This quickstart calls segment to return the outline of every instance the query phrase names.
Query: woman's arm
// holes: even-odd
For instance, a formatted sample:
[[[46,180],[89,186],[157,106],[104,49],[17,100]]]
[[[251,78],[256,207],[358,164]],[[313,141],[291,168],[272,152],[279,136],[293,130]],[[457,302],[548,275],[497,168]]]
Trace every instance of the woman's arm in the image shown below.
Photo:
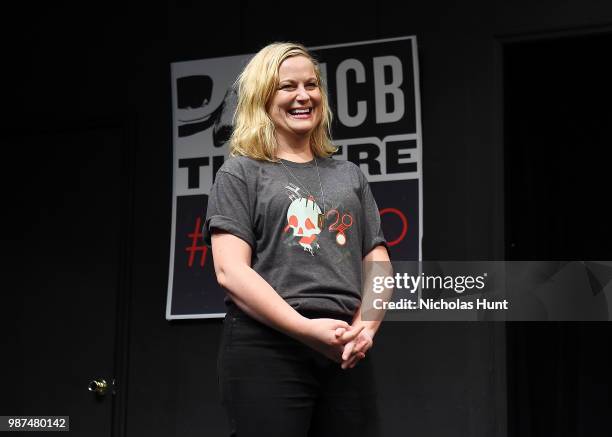
[[[216,230],[212,235],[212,245],[213,259],[216,276],[219,283],[226,290],[233,301],[237,306],[251,317],[306,344],[340,363],[344,344],[354,339],[363,328],[351,329],[349,324],[343,321],[331,319],[308,319],[297,312],[271,287],[267,281],[251,268],[251,247],[243,240],[230,233]]]
[[[358,329],[362,328],[361,333],[354,340],[349,342],[345,345],[342,357],[343,361],[341,367],[344,369],[354,367],[360,359],[364,358],[366,353],[373,345],[373,340],[382,322],[384,316],[383,312],[376,310],[375,317],[371,320],[362,320],[362,313],[363,306],[360,306],[355,315],[351,326]],[[388,252],[384,245],[378,245],[363,258],[364,271],[367,271],[367,262],[375,262],[379,263],[378,267],[382,268],[386,275],[392,276],[392,269]],[[386,299],[390,298],[390,294],[388,291],[385,296],[381,296]],[[371,293],[366,287],[363,293]],[[367,275],[364,275],[364,281],[368,281]]]

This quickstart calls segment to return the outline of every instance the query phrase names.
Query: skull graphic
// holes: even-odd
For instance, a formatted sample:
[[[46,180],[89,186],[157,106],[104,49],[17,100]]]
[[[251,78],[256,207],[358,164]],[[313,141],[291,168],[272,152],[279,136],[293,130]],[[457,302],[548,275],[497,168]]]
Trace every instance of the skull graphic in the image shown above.
[[[285,230],[292,229],[294,237],[299,237],[299,244],[312,255],[314,255],[314,250],[320,248],[316,240],[322,229],[318,225],[318,215],[322,212],[312,197],[307,198],[303,197],[299,197],[292,200],[287,213],[287,218],[288,224]]]

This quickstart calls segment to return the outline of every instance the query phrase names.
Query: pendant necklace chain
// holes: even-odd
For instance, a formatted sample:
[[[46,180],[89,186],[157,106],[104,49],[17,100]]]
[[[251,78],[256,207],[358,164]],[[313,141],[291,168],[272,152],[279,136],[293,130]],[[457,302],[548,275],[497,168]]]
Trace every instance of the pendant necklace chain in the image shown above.
[[[323,227],[322,223],[324,223],[325,213],[326,213],[325,198],[317,162],[316,155],[314,159],[318,178],[320,186],[320,191],[322,199],[323,207],[323,213],[319,215],[319,227]],[[281,158],[280,162],[287,171],[310,196],[314,198],[312,194],[302,183],[285,164]]]

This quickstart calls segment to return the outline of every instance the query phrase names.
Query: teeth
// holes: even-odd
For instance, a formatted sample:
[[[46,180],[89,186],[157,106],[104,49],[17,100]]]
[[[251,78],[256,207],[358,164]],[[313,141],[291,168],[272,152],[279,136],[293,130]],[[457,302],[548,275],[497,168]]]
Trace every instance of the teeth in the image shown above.
[[[289,112],[292,114],[305,114],[310,113],[310,108],[306,109],[298,109],[290,110]]]

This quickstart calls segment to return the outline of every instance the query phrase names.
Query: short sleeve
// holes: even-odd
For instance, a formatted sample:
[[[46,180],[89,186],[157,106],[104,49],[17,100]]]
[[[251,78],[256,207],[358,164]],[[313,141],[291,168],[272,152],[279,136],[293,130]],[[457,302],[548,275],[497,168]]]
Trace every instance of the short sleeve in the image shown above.
[[[361,174],[362,184],[362,194],[361,198],[363,215],[363,224],[362,257],[364,257],[374,249],[377,245],[384,245],[389,252],[389,246],[384,236],[381,226],[381,221],[379,211],[371,189],[367,180],[363,174]]]
[[[249,196],[248,190],[245,182],[238,177],[225,171],[219,170],[209,196],[205,222],[203,228],[203,238],[206,245],[211,247],[211,240],[213,228],[220,229],[228,232],[242,239],[254,249],[255,243],[254,233],[252,229]]]

